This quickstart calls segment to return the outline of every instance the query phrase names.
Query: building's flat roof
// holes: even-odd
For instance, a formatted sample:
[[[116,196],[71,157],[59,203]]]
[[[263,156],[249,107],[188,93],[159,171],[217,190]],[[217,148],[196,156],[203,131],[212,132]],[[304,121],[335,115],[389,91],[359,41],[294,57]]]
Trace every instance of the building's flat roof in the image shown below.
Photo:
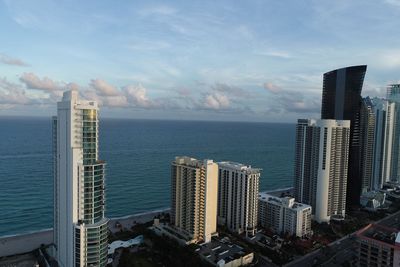
[[[258,196],[258,198],[260,201],[276,203],[276,204],[284,206],[283,201],[283,200],[287,199],[287,200],[291,199],[295,199],[294,198],[286,196],[284,197],[277,197],[270,194],[264,192],[260,192]],[[311,206],[303,203],[298,202],[294,202],[292,207],[288,207],[291,209],[296,210],[302,210],[307,208],[311,208]]]
[[[211,242],[202,244],[199,249],[198,253],[209,261],[215,263],[215,264],[221,260],[224,260],[226,264],[231,261],[240,258],[250,253],[247,252],[240,246],[233,243],[227,238],[221,238],[213,237]]]
[[[171,163],[177,165],[189,166],[187,167],[197,168],[203,166],[203,165],[212,164],[214,163],[213,160],[209,159],[200,160],[186,156],[176,156],[174,161]]]
[[[398,244],[400,241],[400,234],[398,230],[394,228],[387,227],[382,225],[375,224],[371,224],[357,232],[357,236],[362,239],[368,239],[366,240],[376,241],[382,245],[386,245],[395,246],[397,242]]]
[[[236,170],[245,171],[253,173],[258,173],[263,169],[258,168],[254,168],[250,166],[252,165],[247,165],[240,163],[229,161],[221,161],[223,162],[218,162],[218,164],[220,167],[232,169]]]

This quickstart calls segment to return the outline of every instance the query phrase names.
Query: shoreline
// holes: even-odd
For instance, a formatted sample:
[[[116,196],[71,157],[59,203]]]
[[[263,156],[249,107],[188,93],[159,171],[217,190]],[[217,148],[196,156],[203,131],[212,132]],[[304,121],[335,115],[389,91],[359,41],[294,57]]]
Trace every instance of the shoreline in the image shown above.
[[[117,221],[125,221],[134,220],[138,222],[143,223],[148,221],[150,220],[146,220],[147,218],[156,216],[157,215],[161,213],[165,213],[169,212],[170,208],[171,207],[166,207],[164,208],[158,209],[139,213],[127,215],[119,217],[115,217],[109,218],[109,226],[111,224],[110,223],[114,223]],[[52,226],[51,228],[47,228],[20,233],[0,236],[0,243],[2,239],[21,237],[19,236],[26,236],[34,234],[43,233],[45,233],[53,230]]]
[[[145,221],[143,221],[147,219],[152,216],[154,216],[153,217],[161,213],[165,213],[169,212],[170,208],[171,207],[164,207],[158,209],[127,215],[119,217],[110,217],[109,220],[110,220],[109,225],[112,222],[120,221],[125,222],[130,220],[134,220],[138,222],[143,223],[149,221],[149,220]],[[52,228],[47,228],[19,233],[0,236],[0,241],[1,239],[17,237],[21,236],[34,234],[42,232],[47,232],[52,230],[54,228],[50,227]],[[271,190],[261,191],[260,193],[278,194],[283,192],[292,191],[294,187],[286,187],[284,188],[280,188]],[[121,222],[121,225],[123,225]],[[151,220],[152,218],[149,219]]]
[[[53,243],[53,228],[48,228],[46,229],[36,230],[25,233],[1,236],[0,239],[0,258],[10,256],[29,253],[38,248],[42,245],[49,245]],[[164,208],[120,217],[109,218],[108,229],[113,233],[121,230],[122,228],[129,229],[134,225],[138,223],[144,223],[153,220],[154,217],[162,213],[168,213],[170,210],[169,206],[168,208]],[[116,221],[122,226],[116,227]]]
[[[170,211],[170,207],[166,207],[166,208],[154,210],[152,211],[146,212],[120,217],[111,218],[109,219],[108,228],[112,233],[119,231],[124,228],[129,229],[136,224],[141,223],[145,223],[150,221],[154,219],[154,217],[162,213],[169,213]],[[117,221],[120,225],[120,227],[116,227],[116,226]]]

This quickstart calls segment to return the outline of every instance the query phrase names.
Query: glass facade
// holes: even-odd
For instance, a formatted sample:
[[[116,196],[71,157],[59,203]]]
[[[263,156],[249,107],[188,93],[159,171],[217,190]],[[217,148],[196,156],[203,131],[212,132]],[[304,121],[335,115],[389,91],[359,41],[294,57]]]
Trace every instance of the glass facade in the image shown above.
[[[98,160],[98,115],[96,109],[82,109],[81,115],[81,132],[82,146],[83,178],[80,185],[81,191],[80,197],[81,201],[80,223],[77,227],[75,246],[76,250],[76,266],[80,266],[82,261],[85,267],[94,266],[106,266],[107,262],[108,234],[108,228],[107,226],[108,220],[104,218],[105,210],[105,162]]]
[[[55,256],[60,266],[77,267],[105,267],[107,263],[108,241],[108,220],[105,216],[105,162],[98,159],[98,137],[99,127],[98,104],[93,101],[87,101],[79,99],[79,91],[71,90],[63,93],[62,101],[57,103],[57,117],[53,117],[53,123],[54,189],[54,230]]]
[[[105,195],[104,188],[104,176],[105,164],[99,164],[93,165],[84,165],[84,180],[83,189],[84,187],[83,200],[84,215],[83,222],[86,223],[96,223],[100,221],[104,216]]]
[[[97,138],[98,132],[97,115],[97,111],[93,109],[83,109],[82,112],[82,137],[83,159],[83,165],[89,164],[94,164],[97,160]]]
[[[107,222],[98,225],[92,226],[86,226],[85,236],[86,244],[85,248],[86,260],[86,266],[106,266],[107,262],[108,235],[108,231]]]

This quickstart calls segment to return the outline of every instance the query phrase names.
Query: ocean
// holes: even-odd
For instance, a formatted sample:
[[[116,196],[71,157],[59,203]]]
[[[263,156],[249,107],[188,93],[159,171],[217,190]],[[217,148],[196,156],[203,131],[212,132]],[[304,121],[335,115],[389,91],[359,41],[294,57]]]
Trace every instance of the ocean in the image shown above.
[[[231,122],[180,121],[112,119],[102,118],[100,122],[100,159],[107,161],[106,182],[106,212],[108,217],[118,217],[168,207],[170,198],[170,164],[174,157],[186,155],[200,159],[208,158],[217,161],[234,161],[247,164],[262,169],[260,184],[260,191],[271,190],[284,187],[292,186],[293,175],[295,124]],[[0,117],[0,236],[23,233],[52,227],[53,211],[52,141],[51,118]]]

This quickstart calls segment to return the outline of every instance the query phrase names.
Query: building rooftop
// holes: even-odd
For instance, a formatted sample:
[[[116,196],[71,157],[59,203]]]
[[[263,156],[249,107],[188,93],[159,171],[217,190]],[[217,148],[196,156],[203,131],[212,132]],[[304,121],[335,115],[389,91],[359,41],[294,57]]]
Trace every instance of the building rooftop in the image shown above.
[[[371,224],[357,232],[357,237],[368,240],[374,241],[378,241],[379,243],[388,245],[392,246],[399,245],[400,239],[400,233],[397,229],[388,227],[381,225],[375,224]]]
[[[240,163],[228,161],[221,161],[223,162],[218,162],[218,164],[220,167],[232,169],[236,170],[245,171],[249,173],[261,173],[259,172],[263,169],[257,168],[252,168],[251,165],[247,165]]]
[[[245,251],[245,249],[233,243],[227,237],[220,239],[222,238],[213,237],[211,242],[202,244],[196,251],[198,253],[209,261],[216,264],[223,259],[226,263],[232,262],[231,261],[247,255],[252,252]]]
[[[283,197],[277,197],[270,194],[264,192],[260,192],[257,198],[261,201],[273,203],[287,207],[288,207],[294,210],[302,210],[307,208],[311,208],[311,206],[309,205],[294,201],[296,200],[292,197],[287,196]]]
[[[189,166],[189,167],[193,167],[197,168],[208,164],[212,164],[214,163],[213,160],[208,159],[202,160],[200,160],[186,156],[177,156],[174,161],[173,164]]]

